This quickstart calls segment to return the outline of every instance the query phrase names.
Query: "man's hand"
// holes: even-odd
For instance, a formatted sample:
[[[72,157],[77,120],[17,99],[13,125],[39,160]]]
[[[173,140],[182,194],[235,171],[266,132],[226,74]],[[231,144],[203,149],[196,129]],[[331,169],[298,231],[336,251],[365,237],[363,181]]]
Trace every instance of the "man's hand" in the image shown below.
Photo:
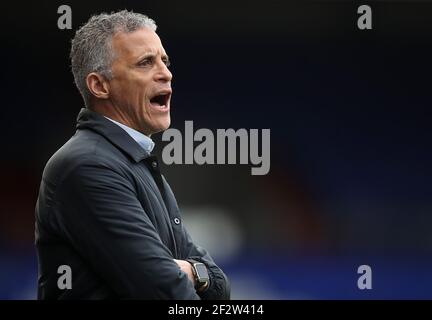
[[[178,265],[182,271],[186,273],[189,279],[192,283],[195,288],[196,283],[194,275],[193,276],[192,266],[189,262],[184,260],[180,260],[174,259],[174,260]]]

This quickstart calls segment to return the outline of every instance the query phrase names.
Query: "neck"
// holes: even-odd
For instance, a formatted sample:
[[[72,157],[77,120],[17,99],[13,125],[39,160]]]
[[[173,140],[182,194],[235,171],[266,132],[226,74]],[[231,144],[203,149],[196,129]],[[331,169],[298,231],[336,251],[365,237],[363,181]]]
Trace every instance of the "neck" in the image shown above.
[[[140,132],[149,137],[152,136],[151,135],[143,131],[132,122],[130,118],[121,109],[114,105],[110,100],[105,103],[94,103],[89,109],[102,115],[118,122],[128,127]]]

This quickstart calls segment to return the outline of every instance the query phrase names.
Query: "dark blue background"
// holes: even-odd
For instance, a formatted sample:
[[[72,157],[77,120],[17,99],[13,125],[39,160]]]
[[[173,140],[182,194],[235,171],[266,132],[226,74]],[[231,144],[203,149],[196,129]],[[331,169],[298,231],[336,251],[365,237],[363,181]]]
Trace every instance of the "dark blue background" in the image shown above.
[[[183,1],[176,4],[162,1],[95,1],[88,4],[70,2],[73,12],[73,30],[58,30],[57,25],[57,7],[64,3],[46,2],[19,7],[8,4],[2,11],[2,48],[0,52],[2,99],[2,172],[0,219],[0,298],[34,298],[37,265],[33,247],[34,208],[42,170],[50,155],[73,134],[75,118],[83,103],[74,85],[68,58],[70,41],[76,29],[94,13],[126,8],[147,14],[157,21],[159,34],[172,61],[173,82],[172,127],[183,129],[185,120],[194,120],[194,128],[271,128],[271,170],[267,176],[251,176],[249,166],[165,166],[165,173],[176,194],[180,207],[202,205],[224,207],[242,229],[243,244],[239,253],[222,264],[234,281],[233,294],[245,275],[258,280],[256,298],[432,298],[432,283],[430,254],[432,250],[431,141],[430,81],[432,48],[432,5],[427,3],[373,2],[373,30],[359,31],[356,26],[358,3],[337,2],[213,2]],[[373,289],[366,292],[357,289],[357,266],[369,264],[373,271]],[[158,153],[163,148],[159,135],[155,135]]]

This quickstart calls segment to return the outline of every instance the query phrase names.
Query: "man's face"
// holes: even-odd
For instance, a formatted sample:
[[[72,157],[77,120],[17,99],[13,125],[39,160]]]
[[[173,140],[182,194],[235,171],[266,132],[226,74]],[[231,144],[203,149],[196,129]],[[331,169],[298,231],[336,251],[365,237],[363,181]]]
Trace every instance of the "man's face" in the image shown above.
[[[172,74],[168,69],[169,61],[158,35],[148,28],[142,28],[130,33],[119,32],[112,37],[112,44],[115,56],[112,65],[113,78],[109,81],[110,87],[110,98],[122,121],[131,127],[147,135],[162,131],[168,128],[170,124],[170,107]]]

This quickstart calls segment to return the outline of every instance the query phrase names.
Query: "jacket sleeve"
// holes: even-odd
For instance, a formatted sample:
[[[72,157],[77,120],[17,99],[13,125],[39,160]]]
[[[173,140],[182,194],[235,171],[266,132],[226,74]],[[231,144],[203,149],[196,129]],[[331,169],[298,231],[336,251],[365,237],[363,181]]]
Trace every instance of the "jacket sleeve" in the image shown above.
[[[205,264],[208,270],[210,280],[210,284],[208,288],[202,293],[198,293],[203,300],[230,300],[230,283],[227,277],[223,271],[218,267],[209,254],[205,249],[201,247],[194,244],[191,237],[185,228],[183,226],[183,234],[184,240],[186,244],[183,254],[185,259],[192,259],[201,262]]]
[[[191,282],[173,260],[172,252],[162,243],[155,228],[138,200],[133,184],[119,172],[101,164],[90,164],[86,163],[77,166],[68,173],[58,187],[55,199],[54,210],[55,220],[61,233],[74,248],[104,280],[121,299],[199,299]]]

